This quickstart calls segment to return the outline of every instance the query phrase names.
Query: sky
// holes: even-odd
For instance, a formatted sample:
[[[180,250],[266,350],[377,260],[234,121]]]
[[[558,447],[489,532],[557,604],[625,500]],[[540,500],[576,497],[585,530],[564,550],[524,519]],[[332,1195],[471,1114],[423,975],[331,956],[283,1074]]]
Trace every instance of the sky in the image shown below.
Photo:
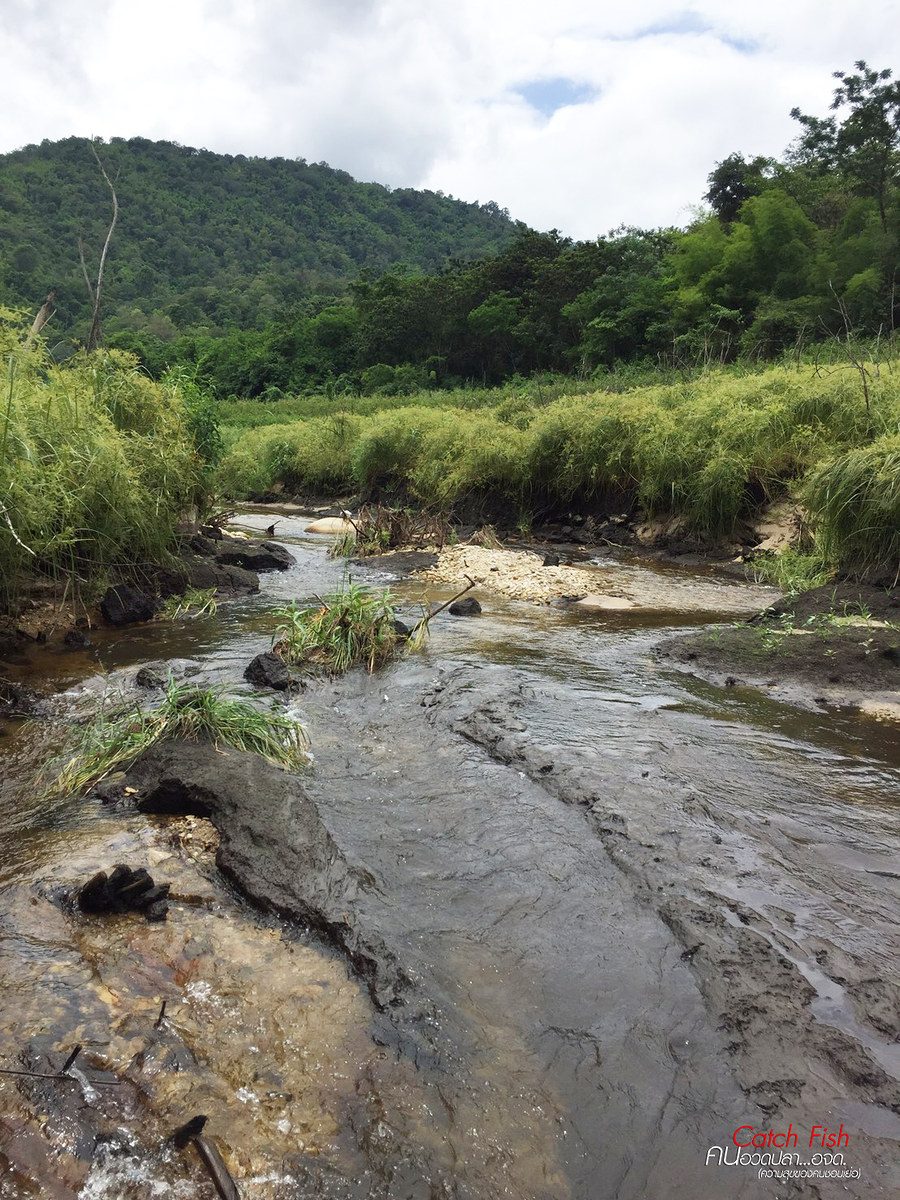
[[[649,227],[688,224],[698,210],[712,167],[733,152],[780,156],[798,131],[789,109],[825,116],[838,70],[847,72],[858,59],[900,72],[900,0],[698,0],[691,2],[582,0],[152,0],[0,0],[3,70],[0,74],[0,152],[73,135],[164,139],[218,152],[324,161],[359,178],[397,187],[430,188],[469,201],[492,201],[535,228],[591,240],[622,224]]]

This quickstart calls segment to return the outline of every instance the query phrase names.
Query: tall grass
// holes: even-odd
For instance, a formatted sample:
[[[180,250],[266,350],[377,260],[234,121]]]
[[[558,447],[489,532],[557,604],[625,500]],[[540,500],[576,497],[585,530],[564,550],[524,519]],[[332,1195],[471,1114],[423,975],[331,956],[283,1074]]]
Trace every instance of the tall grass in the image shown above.
[[[67,578],[81,585],[100,580],[107,570],[161,559],[170,545],[176,520],[201,490],[202,470],[181,397],[141,375],[132,357],[116,352],[78,355],[63,367],[51,363],[37,344],[26,350],[14,313],[0,312],[0,348],[6,368],[0,448],[0,605],[9,605],[17,590],[17,576],[23,571]]]
[[[860,571],[886,566],[900,576],[900,432],[881,437],[870,444],[831,458],[813,468],[804,484],[802,494],[812,516],[813,526],[820,549],[826,557]]]
[[[893,553],[892,498],[896,495],[897,459],[882,440],[900,431],[900,372],[883,363],[869,381],[870,413],[866,408],[857,368],[847,364],[823,370],[803,365],[746,373],[712,372],[698,379],[630,390],[559,396],[548,403],[512,393],[482,408],[436,407],[433,400],[381,410],[369,416],[332,416],[249,431],[237,437],[219,475],[224,489],[241,498],[280,483],[285,488],[321,487],[328,477],[336,488],[386,495],[401,494],[450,509],[476,494],[547,512],[567,505],[639,507],[651,514],[682,516],[688,528],[705,537],[728,534],[763,505],[795,488],[805,497],[822,544],[841,557],[854,557],[849,513],[867,537],[874,529],[865,512],[880,526],[877,554]],[[811,474],[809,487],[800,486],[807,475],[847,457],[841,485],[835,475]],[[340,439],[322,437],[321,422],[340,423]],[[848,479],[853,472],[869,473],[870,489]],[[874,499],[876,480],[884,499]]]

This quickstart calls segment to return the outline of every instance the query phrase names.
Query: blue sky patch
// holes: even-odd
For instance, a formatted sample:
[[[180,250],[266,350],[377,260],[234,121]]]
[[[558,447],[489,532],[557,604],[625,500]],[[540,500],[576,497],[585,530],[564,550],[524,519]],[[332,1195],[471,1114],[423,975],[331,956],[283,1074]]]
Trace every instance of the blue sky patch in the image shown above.
[[[588,85],[579,84],[568,78],[555,78],[544,80],[536,80],[519,86],[514,90],[520,95],[534,108],[547,117],[552,116],[554,112],[563,107],[579,104],[592,99],[596,96],[597,90]]]

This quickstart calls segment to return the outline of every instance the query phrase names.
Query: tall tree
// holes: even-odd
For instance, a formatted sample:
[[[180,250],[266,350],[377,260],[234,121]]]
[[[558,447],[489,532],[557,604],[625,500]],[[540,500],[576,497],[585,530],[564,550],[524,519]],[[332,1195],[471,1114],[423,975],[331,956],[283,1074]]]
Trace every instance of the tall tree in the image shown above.
[[[900,168],[900,81],[893,81],[891,69],[873,70],[862,60],[857,60],[855,74],[833,73],[840,85],[834,90],[831,111],[844,115],[841,121],[837,115],[822,119],[803,114],[798,107],[791,110],[791,116],[799,121],[804,130],[793,150],[794,161],[822,173],[837,169],[854,181],[860,193],[876,199],[883,228],[887,229],[887,196]]]

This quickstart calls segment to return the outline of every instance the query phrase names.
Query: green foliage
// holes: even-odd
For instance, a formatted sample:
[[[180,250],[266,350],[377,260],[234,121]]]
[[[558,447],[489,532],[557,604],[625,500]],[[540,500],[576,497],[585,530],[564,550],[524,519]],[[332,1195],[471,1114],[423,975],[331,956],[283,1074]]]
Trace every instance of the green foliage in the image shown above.
[[[872,429],[896,429],[900,423],[900,376],[885,368],[877,374],[871,363],[867,369],[871,413],[867,412],[857,369],[844,363],[825,371],[811,367],[777,368],[743,374],[721,370],[689,383],[562,397],[542,404],[536,394],[476,410],[424,406],[386,408],[370,417],[355,417],[340,447],[343,485],[375,494],[402,494],[447,510],[476,494],[509,501],[522,509],[580,504],[640,505],[651,514],[681,515],[691,530],[706,535],[726,534],[765,503],[778,497],[824,460],[866,445]],[[270,446],[296,446],[313,437],[318,419],[248,431],[237,438],[221,469],[221,481],[251,480],[258,492],[278,483],[295,488],[314,487],[322,468],[315,462],[304,476],[289,453],[282,468]],[[259,473],[263,462],[273,474]],[[888,507],[876,520],[888,520]]]
[[[877,439],[869,445],[858,447],[820,463],[810,474],[800,494],[809,509],[818,546],[825,557],[859,570],[886,565],[900,572],[900,433],[891,433]]]
[[[283,620],[276,633],[274,649],[288,663],[310,671],[341,674],[356,665],[363,665],[370,674],[395,657],[402,643],[395,627],[394,600],[388,590],[377,591],[351,581],[316,606],[300,607],[294,602],[279,614]]]
[[[751,564],[755,581],[773,584],[788,596],[796,595],[828,583],[835,575],[834,566],[826,561],[819,552],[806,552],[788,547],[777,553],[755,558]]]
[[[162,613],[166,618],[174,620],[182,616],[189,616],[193,618],[216,615],[218,604],[216,597],[216,587],[207,589],[189,588],[181,595],[167,598],[163,605]]]
[[[0,572],[4,591],[0,603],[11,603],[20,570],[67,577],[81,588],[111,569],[132,567],[165,558],[180,514],[204,491],[184,400],[176,390],[151,382],[130,357],[119,352],[79,354],[60,367],[48,361],[37,343],[26,350],[21,330],[9,314],[0,315],[0,349],[6,369],[0,449]]]
[[[81,794],[114,770],[126,768],[153,745],[164,740],[205,741],[260,755],[270,761],[297,771],[308,762],[306,734],[302,726],[284,713],[264,712],[243,700],[227,697],[219,692],[175,683],[169,679],[161,705],[150,711],[133,706],[110,713],[102,711],[94,720],[77,730],[68,746],[45,773],[48,795]]]
[[[203,335],[262,328],[308,298],[340,294],[362,269],[378,274],[401,262],[429,272],[440,271],[451,257],[478,258],[500,249],[514,231],[507,214],[493,204],[466,203],[438,193],[360,183],[323,163],[226,155],[146,138],[114,138],[100,148],[103,159],[116,183],[120,214],[106,276],[103,325],[110,336],[127,329],[150,340],[171,338],[174,331]],[[90,305],[79,262],[78,237],[83,235],[89,260],[99,252],[108,224],[109,196],[85,138],[32,145],[0,157],[0,257],[9,263],[0,299],[36,306],[53,284],[57,290],[55,328],[83,341],[90,325]],[[314,343],[327,350],[344,337],[338,317],[321,319],[312,330]]]

